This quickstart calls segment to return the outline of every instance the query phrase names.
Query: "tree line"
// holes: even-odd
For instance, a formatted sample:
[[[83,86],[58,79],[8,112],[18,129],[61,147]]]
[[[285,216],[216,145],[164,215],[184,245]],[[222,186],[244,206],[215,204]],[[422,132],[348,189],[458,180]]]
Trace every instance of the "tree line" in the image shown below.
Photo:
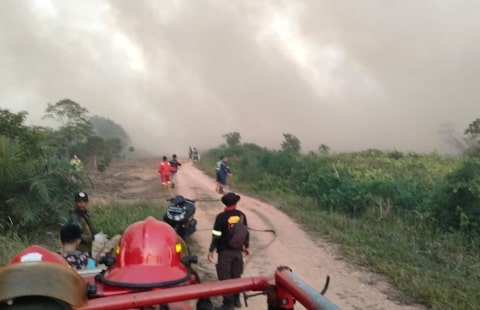
[[[25,122],[28,115],[26,111],[15,113],[5,109],[0,110],[0,233],[15,232],[34,232],[42,226],[47,226],[59,223],[65,215],[65,210],[70,207],[73,193],[90,185],[87,177],[82,170],[77,169],[69,163],[74,154],[83,160],[83,164],[102,171],[109,165],[111,161],[124,155],[126,151],[133,151],[128,133],[122,127],[110,119],[99,116],[90,116],[87,109],[71,99],[64,99],[54,104],[48,103],[45,112],[44,119],[54,120],[59,127],[26,126]]]
[[[250,143],[242,143],[240,133],[234,132],[222,135],[227,143],[204,153],[204,168],[208,170],[208,166],[222,155],[227,155],[235,175],[231,180],[234,185],[241,186],[250,191],[260,193],[280,193],[306,197],[311,207],[342,214],[355,218],[366,216],[375,216],[379,219],[387,217],[400,217],[407,221],[435,229],[446,231],[453,230],[480,236],[480,118],[468,125],[464,133],[465,149],[462,156],[453,157],[430,154],[404,153],[397,151],[383,151],[372,149],[359,152],[332,154],[328,146],[321,144],[317,152],[301,153],[301,144],[298,138],[288,133],[283,134],[284,139],[279,150],[272,150]]]

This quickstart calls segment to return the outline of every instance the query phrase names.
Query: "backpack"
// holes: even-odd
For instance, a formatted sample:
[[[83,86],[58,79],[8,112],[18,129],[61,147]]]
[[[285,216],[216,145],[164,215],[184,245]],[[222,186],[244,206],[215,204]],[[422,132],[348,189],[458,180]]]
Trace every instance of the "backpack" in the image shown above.
[[[239,219],[239,221],[235,223],[229,223],[229,228],[227,242],[228,248],[236,250],[242,250],[248,235],[248,228],[244,223],[243,216],[237,216]]]
[[[169,163],[172,168],[172,172],[176,172],[178,168],[177,162],[174,160],[170,160]]]

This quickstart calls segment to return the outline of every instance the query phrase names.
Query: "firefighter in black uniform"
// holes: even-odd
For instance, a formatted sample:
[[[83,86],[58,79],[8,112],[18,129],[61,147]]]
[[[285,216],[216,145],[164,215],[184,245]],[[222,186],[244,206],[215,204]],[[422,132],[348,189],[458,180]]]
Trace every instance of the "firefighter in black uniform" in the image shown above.
[[[241,221],[247,227],[247,220],[245,214],[241,211],[236,209],[236,205],[240,199],[240,196],[232,192],[230,192],[221,197],[221,201],[225,206],[224,211],[220,213],[216,216],[212,234],[212,241],[209,249],[208,260],[213,263],[214,251],[216,250],[218,254],[218,258],[216,268],[218,280],[225,280],[229,279],[240,278],[244,269],[243,254],[249,255],[249,235],[247,233],[240,248],[239,247],[233,248],[229,245],[229,230],[233,223]],[[238,292],[237,294],[223,296],[223,305],[215,309],[220,310],[233,310],[235,307],[240,308],[241,304]]]
[[[171,178],[172,188],[175,188],[176,176],[176,174],[178,170],[182,165],[178,160],[176,154],[173,154],[172,157],[173,158],[169,161],[170,165],[172,168]]]
[[[74,210],[70,210],[68,224],[72,224],[76,225],[80,227],[82,231],[81,236],[81,242],[78,248],[78,250],[82,252],[87,253],[92,257],[92,244],[94,239],[95,233],[90,215],[88,211],[89,199],[87,192],[77,192],[74,197],[75,205]]]

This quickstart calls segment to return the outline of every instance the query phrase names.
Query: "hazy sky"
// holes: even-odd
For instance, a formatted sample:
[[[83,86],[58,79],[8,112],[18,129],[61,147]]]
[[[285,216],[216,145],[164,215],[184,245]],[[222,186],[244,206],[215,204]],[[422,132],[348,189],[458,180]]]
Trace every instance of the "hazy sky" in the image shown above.
[[[29,112],[28,123],[41,125],[46,106],[68,97],[88,109],[90,114],[106,117],[123,126],[130,135],[136,149],[148,149],[159,155],[185,154],[189,146],[197,146],[201,150],[224,143],[223,134],[237,131],[243,140],[274,149],[279,149],[285,132],[299,137],[303,151],[316,150],[321,143],[336,151],[353,151],[374,148],[390,150],[445,153],[450,149],[439,131],[447,130],[461,135],[468,124],[480,116],[480,1],[436,0],[293,1],[289,0],[179,0],[164,1],[98,0],[84,1],[62,0],[1,0],[0,5],[0,107],[16,112],[22,110]]]

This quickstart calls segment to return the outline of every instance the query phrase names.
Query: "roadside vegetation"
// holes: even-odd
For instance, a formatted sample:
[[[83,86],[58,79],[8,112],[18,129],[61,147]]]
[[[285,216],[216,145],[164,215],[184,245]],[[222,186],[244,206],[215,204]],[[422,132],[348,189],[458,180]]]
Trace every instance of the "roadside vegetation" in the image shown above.
[[[397,151],[387,152],[375,150],[344,154],[330,154],[327,146],[322,145],[317,153],[300,154],[300,140],[287,133],[281,150],[269,150],[253,144],[241,144],[239,133],[224,134],[227,144],[203,154],[197,165],[203,170],[213,176],[215,163],[223,155],[227,155],[233,174],[228,180],[230,186],[266,200],[286,212],[315,236],[325,238],[340,244],[344,255],[351,261],[383,275],[402,292],[396,299],[405,303],[421,303],[432,309],[480,309],[480,200],[480,162],[471,148],[466,156],[452,158],[433,154],[405,154]]]

